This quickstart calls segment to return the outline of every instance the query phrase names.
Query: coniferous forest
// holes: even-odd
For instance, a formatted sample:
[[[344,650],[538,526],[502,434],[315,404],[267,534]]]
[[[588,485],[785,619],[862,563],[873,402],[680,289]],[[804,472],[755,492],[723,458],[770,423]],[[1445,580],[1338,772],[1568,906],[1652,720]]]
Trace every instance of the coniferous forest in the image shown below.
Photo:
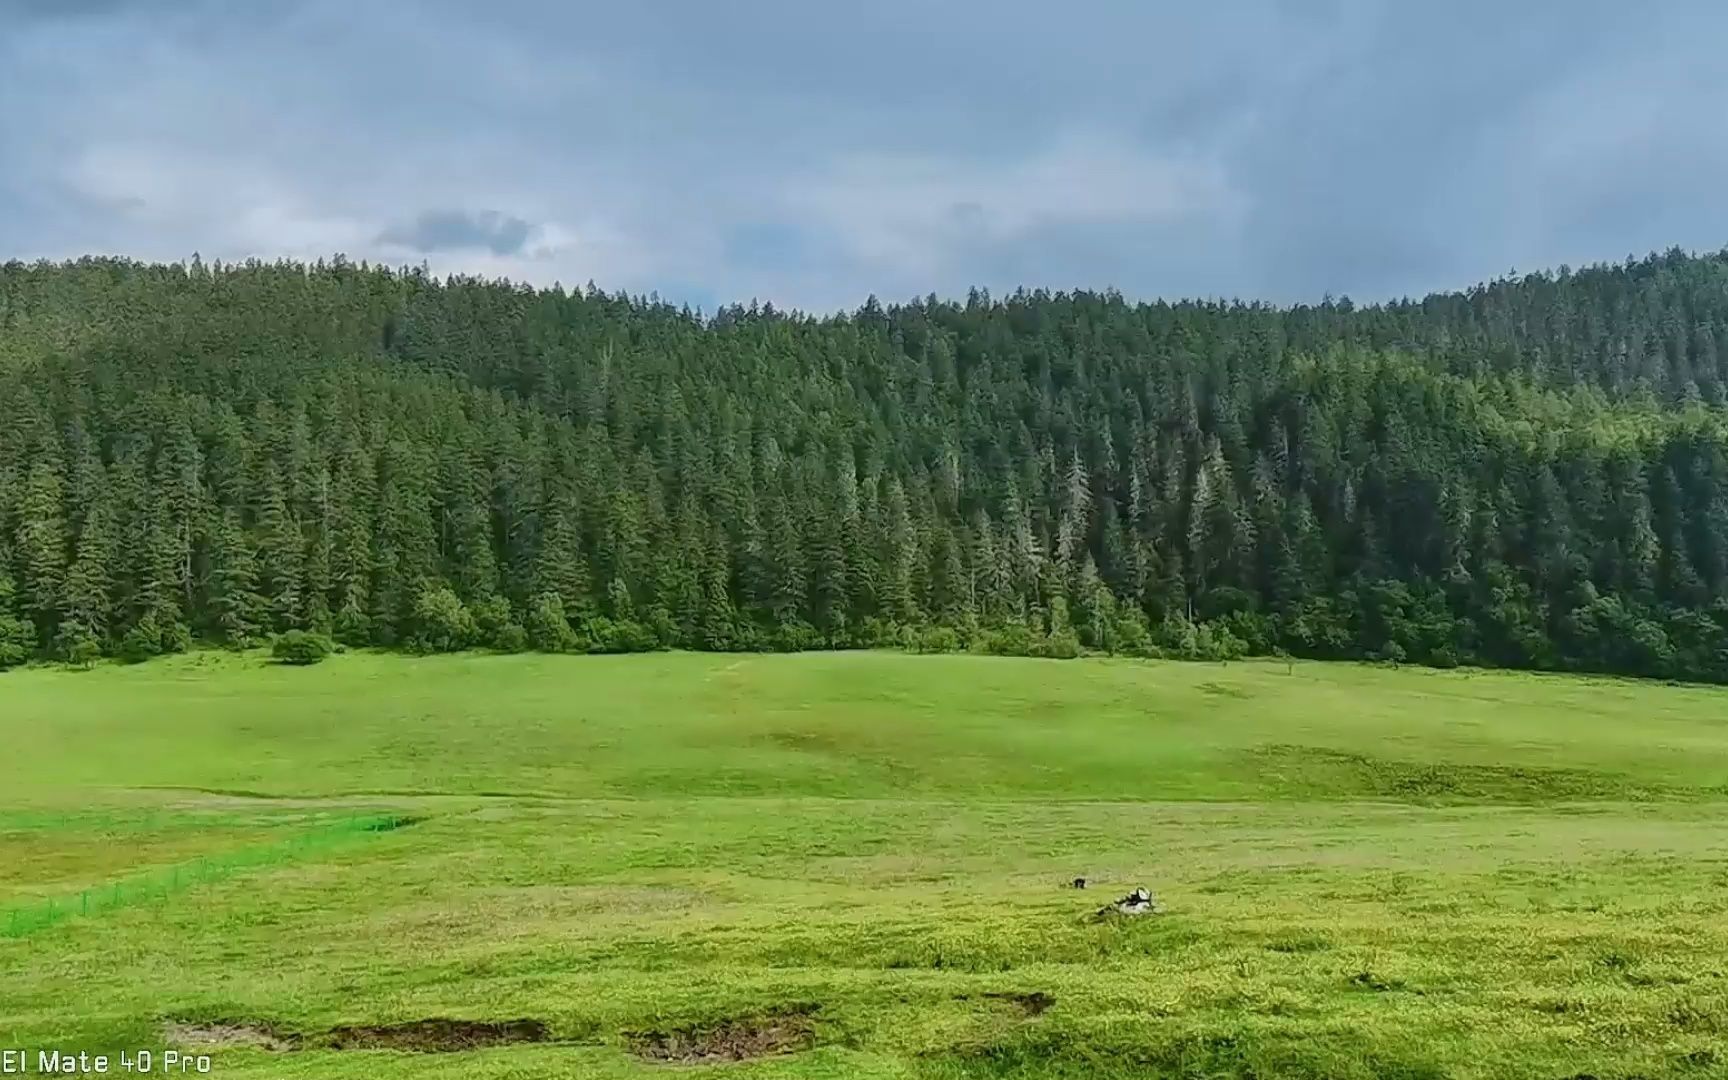
[[[378,269],[346,262],[171,266],[100,260],[0,267],[0,667],[42,659],[142,658],[206,643],[244,647],[299,628],[352,643],[420,650],[782,650],[884,646],[1058,656],[1092,652],[1219,659],[1258,654],[1593,671],[1728,682],[1728,255],[1673,254],[1503,280],[1468,291],[1376,306],[1129,302],[1117,294],[1033,292],[884,306],[819,319],[752,305],[702,315],[655,300]]]

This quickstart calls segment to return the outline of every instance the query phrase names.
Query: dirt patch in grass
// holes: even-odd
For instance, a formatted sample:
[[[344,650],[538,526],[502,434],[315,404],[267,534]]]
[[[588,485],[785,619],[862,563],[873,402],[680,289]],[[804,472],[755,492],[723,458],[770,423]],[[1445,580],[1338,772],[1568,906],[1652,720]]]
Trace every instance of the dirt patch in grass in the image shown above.
[[[277,1031],[268,1025],[246,1022],[204,1022],[170,1021],[164,1025],[164,1035],[167,1042],[174,1045],[195,1049],[253,1048],[271,1051],[287,1051],[297,1049],[300,1044],[300,1036]]]
[[[199,1049],[250,1048],[279,1052],[313,1049],[348,1050],[379,1049],[429,1053],[458,1052],[502,1045],[546,1042],[550,1036],[547,1026],[539,1020],[523,1019],[494,1022],[435,1018],[395,1024],[341,1026],[309,1037],[283,1031],[270,1024],[250,1021],[170,1021],[164,1025],[164,1035],[170,1044]]]
[[[384,1049],[430,1053],[458,1052],[502,1045],[546,1042],[549,1037],[548,1027],[540,1020],[522,1019],[494,1022],[434,1018],[389,1025],[346,1026],[331,1029],[319,1044],[332,1049]]]
[[[992,992],[982,995],[987,999],[1007,1002],[1017,1007],[1026,1015],[1030,1017],[1041,1015],[1054,1005],[1056,1000],[1053,994],[1042,991],[1030,992]]]
[[[741,1061],[789,1053],[809,1048],[815,1039],[811,1016],[818,1010],[816,1005],[798,1005],[761,1014],[663,1031],[632,1032],[625,1034],[634,1052],[644,1060],[670,1064],[686,1064]]]
[[[1206,682],[1196,685],[1198,690],[1208,695],[1241,699],[1247,699],[1253,697],[1253,693],[1243,687],[1215,682]]]
[[[1384,977],[1365,969],[1349,977],[1348,984],[1356,988],[1376,993],[1386,993],[1407,990],[1420,996],[1424,991],[1410,988],[1403,980]]]

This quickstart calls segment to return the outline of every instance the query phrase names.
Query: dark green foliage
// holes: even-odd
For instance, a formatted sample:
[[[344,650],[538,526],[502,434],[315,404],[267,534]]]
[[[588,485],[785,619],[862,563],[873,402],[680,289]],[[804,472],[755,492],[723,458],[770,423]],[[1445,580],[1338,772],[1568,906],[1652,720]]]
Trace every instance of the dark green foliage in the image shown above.
[[[119,643],[116,655],[129,662],[140,662],[159,656],[182,652],[190,648],[192,641],[188,629],[182,624],[152,609],[126,632]],[[79,641],[95,641],[94,636],[79,634]]]
[[[59,655],[68,663],[78,668],[89,668],[102,658],[102,650],[100,644],[93,638],[81,633],[62,640]]]
[[[337,646],[331,638],[321,633],[299,630],[290,630],[276,636],[272,644],[272,657],[279,663],[298,666],[308,666],[321,662],[334,652]]]
[[[528,644],[527,634],[523,626],[516,620],[509,602],[503,597],[494,595],[473,606],[472,611],[476,637],[479,644],[494,651],[510,653],[524,651]]]
[[[9,614],[0,614],[0,670],[22,664],[30,658],[35,647],[34,633],[25,621]]]
[[[372,639],[371,620],[364,612],[352,607],[344,607],[336,615],[333,622],[333,637],[344,645],[359,647],[368,644]]]
[[[476,620],[453,590],[446,586],[432,586],[423,590],[416,601],[412,613],[411,647],[422,653],[442,653],[460,651],[478,643],[479,631]]]
[[[915,651],[929,653],[944,653],[960,651],[962,641],[957,631],[950,627],[938,626],[925,629],[913,635],[912,645]]]
[[[650,626],[629,618],[613,619],[601,615],[588,621],[587,628],[591,641],[589,651],[604,653],[625,653],[653,651],[662,647],[661,639]]]
[[[15,612],[15,587],[2,559],[0,562],[0,670],[17,666],[27,661],[36,650],[36,636],[34,628]]]
[[[1081,655],[1081,646],[1078,638],[1071,629],[1052,633],[1033,650],[1035,655],[1056,659],[1072,659]]]
[[[486,646],[496,652],[505,653],[515,653],[527,651],[529,643],[525,628],[515,622],[500,625],[495,633],[485,638]]]
[[[525,627],[528,644],[537,651],[552,653],[583,651],[582,643],[569,624],[561,596],[555,592],[546,592],[535,596],[529,606]]]
[[[1042,639],[1034,634],[1026,622],[1014,620],[1001,627],[986,631],[979,640],[978,650],[992,655],[1011,656],[1034,656]]]
[[[203,640],[239,648],[290,630],[327,632],[349,645],[514,651],[771,650],[878,647],[1062,657],[1091,652],[1217,660],[1274,653],[1448,666],[1471,663],[1728,681],[1728,354],[1728,255],[1655,257],[1387,305],[1130,304],[1115,294],[1041,292],[881,307],[823,320],[735,306],[705,318],[655,302],[328,263],[182,267],[99,260],[0,268],[0,667],[38,656],[146,658]]]

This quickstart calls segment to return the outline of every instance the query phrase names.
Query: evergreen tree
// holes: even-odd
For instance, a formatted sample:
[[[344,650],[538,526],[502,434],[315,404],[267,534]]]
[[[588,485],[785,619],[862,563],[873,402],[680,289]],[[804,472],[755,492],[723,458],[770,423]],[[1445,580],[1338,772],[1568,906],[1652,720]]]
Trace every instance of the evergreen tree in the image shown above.
[[[1374,307],[1131,303],[1114,294],[1032,292],[886,305],[821,319],[732,306],[707,319],[652,301],[318,263],[166,268],[113,260],[0,266],[0,666],[37,656],[157,655],[197,638],[238,646],[290,628],[328,629],[350,644],[581,650],[912,645],[1065,655],[1083,649],[1218,658],[1253,652],[1586,669],[1728,681],[1728,327],[1728,255],[1664,255]]]
[[[16,604],[17,596],[15,585],[9,573],[5,568],[7,560],[0,557],[0,671],[26,662],[35,650],[35,633],[28,621],[19,614]]]
[[[257,642],[270,621],[268,602],[258,589],[258,574],[252,539],[246,532],[237,511],[229,510],[222,513],[212,534],[207,606],[211,616],[211,631],[217,640],[234,647],[245,647]]]
[[[45,457],[30,464],[24,492],[19,506],[16,542],[24,572],[23,614],[32,619],[43,639],[51,638],[57,626],[66,557],[66,511],[63,501],[63,482],[57,460]]]

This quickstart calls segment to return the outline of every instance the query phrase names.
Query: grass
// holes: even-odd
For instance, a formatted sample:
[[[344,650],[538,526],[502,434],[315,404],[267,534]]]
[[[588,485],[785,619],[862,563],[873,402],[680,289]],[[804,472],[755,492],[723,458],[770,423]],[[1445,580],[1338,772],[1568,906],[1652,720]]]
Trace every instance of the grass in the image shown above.
[[[0,907],[0,937],[15,938],[50,929],[65,919],[92,915],[171,899],[183,890],[263,867],[272,867],[327,851],[332,845],[419,823],[414,817],[394,815],[351,815],[297,830],[273,843],[247,846],[168,865],[135,878],[82,887],[76,895],[51,896],[31,902],[15,902],[9,907]],[[64,834],[59,830],[42,830],[36,847],[77,861],[78,852],[59,849],[55,842]],[[21,846],[17,854],[26,858],[30,853]],[[199,833],[197,838],[208,844],[208,834]]]
[[[15,671],[0,681],[0,910],[273,845],[353,815],[407,815],[418,823],[195,882],[159,902],[74,916],[0,945],[0,1046],[107,1052],[200,1045],[227,1077],[750,1077],[1517,1078],[1728,1076],[1728,691],[1621,681],[1327,665],[1214,665],[890,655],[399,658],[352,653],[307,670],[203,653],[132,668]],[[1154,889],[1166,915],[1096,923],[1091,911],[1138,884]]]

